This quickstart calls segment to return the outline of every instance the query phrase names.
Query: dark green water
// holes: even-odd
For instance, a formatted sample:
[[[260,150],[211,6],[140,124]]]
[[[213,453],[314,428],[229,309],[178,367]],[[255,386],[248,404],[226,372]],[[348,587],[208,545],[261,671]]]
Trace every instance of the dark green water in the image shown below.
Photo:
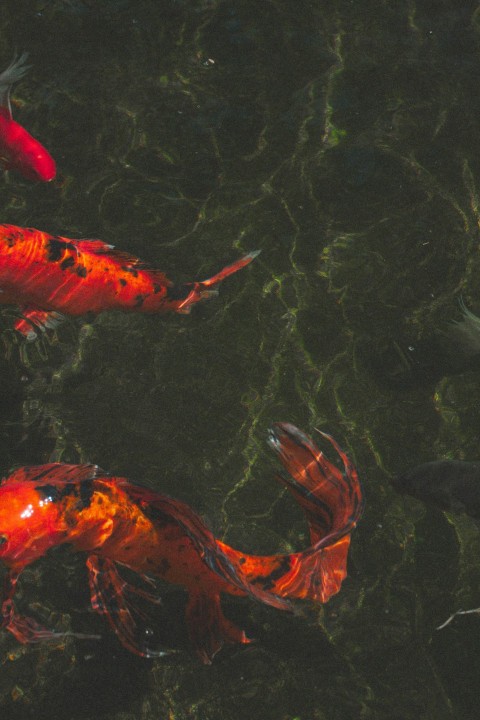
[[[439,458],[479,459],[480,373],[460,345],[447,348],[440,333],[460,315],[458,299],[480,315],[480,5],[476,2],[396,0],[269,1],[163,0],[3,0],[0,10],[0,58],[6,67],[15,51],[29,50],[32,69],[15,91],[16,119],[47,145],[59,163],[59,182],[45,186],[30,184],[13,174],[0,187],[1,221],[75,237],[98,237],[143,258],[181,281],[207,277],[246,250],[263,250],[256,262],[223,284],[218,298],[183,317],[104,314],[94,320],[69,322],[41,344],[17,343],[8,329],[12,314],[3,311],[0,396],[1,468],[50,460],[89,461],[184,500],[206,516],[215,532],[232,544],[254,552],[287,551],[306,542],[303,518],[273,479],[275,464],[265,445],[266,428],[276,420],[289,420],[311,434],[316,426],[332,433],[355,460],[365,487],[367,510],[353,537],[348,577],[340,593],[324,607],[293,617],[243,599],[226,603],[228,614],[258,639],[255,645],[222,650],[211,667],[203,667],[191,652],[183,623],[183,595],[170,588],[161,611],[169,641],[179,652],[159,661],[145,661],[126,652],[101,620],[88,611],[87,579],[81,561],[59,552],[26,572],[18,603],[33,606],[46,624],[102,634],[100,642],[69,639],[62,645],[19,646],[8,632],[0,635],[0,705],[7,720],[247,720],[476,719],[480,697],[480,617],[469,614],[440,632],[434,629],[456,609],[480,606],[480,534],[473,520],[445,514],[394,493],[390,477],[409,466]]]

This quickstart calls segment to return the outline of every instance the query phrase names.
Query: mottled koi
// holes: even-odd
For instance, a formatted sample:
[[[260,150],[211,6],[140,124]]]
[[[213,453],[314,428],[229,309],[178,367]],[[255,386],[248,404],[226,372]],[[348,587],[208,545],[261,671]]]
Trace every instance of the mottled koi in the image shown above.
[[[311,545],[303,551],[287,554],[260,556],[243,553],[216,539],[202,520],[188,505],[118,477],[110,477],[94,465],[51,464],[20,468],[0,484],[0,561],[8,570],[1,611],[2,625],[23,643],[59,638],[58,634],[44,628],[31,618],[19,615],[14,606],[16,581],[24,568],[45,555],[50,548],[67,543],[73,550],[86,553],[92,606],[96,612],[103,614],[125,647],[142,656],[155,657],[166,653],[165,648],[152,647],[146,627],[145,613],[135,603],[140,596],[145,602],[159,602],[156,594],[126,581],[120,573],[120,567],[126,567],[150,584],[157,578],[184,587],[188,593],[186,620],[190,636],[197,653],[204,663],[209,663],[225,643],[249,643],[246,634],[223,615],[220,594],[246,595],[279,609],[292,610],[291,600],[298,598],[323,603],[339,590],[345,575],[350,535],[362,512],[362,493],[355,468],[333,439],[323,433],[340,455],[344,464],[343,472],[326,459],[309,438],[291,424],[279,423],[270,431],[269,444],[277,452],[288,475],[280,478],[305,512],[310,531]]]
[[[175,285],[163,272],[149,267],[137,257],[116,250],[110,245],[100,240],[75,240],[59,236],[54,236],[39,230],[9,225],[0,225],[0,304],[20,306],[22,317],[15,324],[14,328],[29,339],[35,339],[38,330],[58,325],[63,314],[75,316],[115,309],[128,312],[155,313],[169,312],[189,313],[192,305],[217,294],[215,285],[247,265],[258,255],[258,251],[245,255],[207,280]]]

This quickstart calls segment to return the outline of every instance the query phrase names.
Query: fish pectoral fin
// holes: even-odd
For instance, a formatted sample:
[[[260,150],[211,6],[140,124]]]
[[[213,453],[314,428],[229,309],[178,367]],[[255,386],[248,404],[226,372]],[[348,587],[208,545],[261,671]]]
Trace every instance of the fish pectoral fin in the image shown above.
[[[243,631],[225,617],[222,611],[219,594],[208,594],[204,592],[190,592],[186,610],[186,620],[191,641],[198,655],[204,664],[210,664],[218,651],[227,643],[237,643],[246,644],[252,642]]]
[[[23,644],[52,640],[64,637],[65,633],[52,631],[42,626],[32,618],[20,615],[15,612],[12,604],[8,619],[4,617],[4,622],[3,627],[14,635],[17,640]]]
[[[13,634],[17,640],[22,644],[63,640],[67,637],[71,637],[79,639],[100,639],[99,634],[78,633],[70,631],[53,631],[46,628],[30,617],[13,613],[7,622],[2,626],[7,630]]]
[[[6,581],[6,597],[1,606],[1,616],[2,618],[1,627],[7,630],[13,634],[17,641],[23,644],[59,640],[63,640],[66,636],[82,638],[98,639],[99,635],[91,635],[79,634],[72,632],[53,631],[46,628],[30,617],[17,614],[13,600],[18,576],[16,573],[10,573]]]
[[[34,308],[23,308],[21,315],[23,315],[14,322],[14,329],[25,337],[29,341],[35,340],[38,336],[38,332],[45,332],[49,329],[53,329],[63,322],[66,318],[61,314],[54,311],[45,311]]]
[[[163,656],[173,651],[167,648],[151,646],[156,640],[153,630],[149,627],[147,614],[137,605],[139,597],[148,602],[157,604],[161,601],[158,596],[129,583],[120,575],[117,565],[113,561],[91,554],[86,561],[88,571],[92,606],[97,613],[104,615],[124,647],[141,656],[151,658]]]

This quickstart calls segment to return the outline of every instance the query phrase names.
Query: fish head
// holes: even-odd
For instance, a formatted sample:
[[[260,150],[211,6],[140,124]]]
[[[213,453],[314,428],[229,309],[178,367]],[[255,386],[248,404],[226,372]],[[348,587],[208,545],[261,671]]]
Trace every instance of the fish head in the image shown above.
[[[40,493],[32,483],[7,483],[0,485],[0,562],[10,568],[20,568],[25,566],[44,555],[49,548],[58,543],[58,512],[54,502],[49,498],[48,493]]]

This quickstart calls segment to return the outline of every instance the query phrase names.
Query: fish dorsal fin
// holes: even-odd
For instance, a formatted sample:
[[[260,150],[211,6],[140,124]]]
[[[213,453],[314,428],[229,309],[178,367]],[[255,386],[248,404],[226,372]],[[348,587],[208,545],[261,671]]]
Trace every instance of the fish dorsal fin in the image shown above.
[[[184,502],[156,492],[140,485],[134,485],[125,480],[120,479],[118,483],[130,498],[134,502],[147,514],[154,512],[170,518],[182,527],[191,538],[196,546],[203,552],[216,549],[216,541],[213,534],[197,513]]]
[[[12,116],[10,98],[10,93],[12,85],[20,80],[28,70],[30,66],[25,64],[29,53],[24,52],[20,57],[15,56],[10,64],[0,75],[0,106],[6,109],[11,120]]]
[[[126,270],[146,270],[153,275],[157,281],[168,285],[172,284],[163,271],[161,271],[153,267],[148,263],[133,255],[124,251],[115,249],[113,245],[104,242],[98,239],[83,239],[79,240],[68,240],[69,243],[74,243],[78,251],[98,255],[106,255],[120,263]]]
[[[66,482],[78,482],[95,479],[102,476],[107,475],[97,465],[91,464],[76,464],[50,463],[48,464],[33,466],[25,466],[18,468],[8,477],[2,480],[0,484],[24,482],[36,482],[43,483],[59,481]]]

